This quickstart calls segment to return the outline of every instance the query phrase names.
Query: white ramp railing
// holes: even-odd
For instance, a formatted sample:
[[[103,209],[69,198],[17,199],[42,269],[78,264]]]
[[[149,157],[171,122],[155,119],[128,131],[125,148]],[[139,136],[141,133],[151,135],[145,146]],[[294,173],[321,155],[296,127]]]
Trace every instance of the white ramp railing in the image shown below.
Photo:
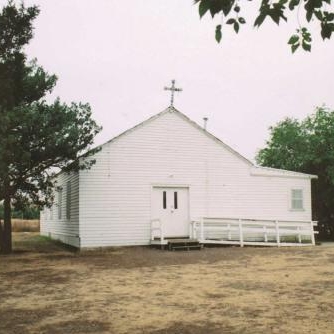
[[[248,245],[271,246],[296,246],[315,245],[315,239],[314,235],[319,232],[313,231],[318,222],[314,221],[288,221],[251,219],[231,218],[220,218],[204,217],[199,220],[195,220],[191,222],[191,237],[196,238],[202,243],[227,244],[236,244],[241,246]]]

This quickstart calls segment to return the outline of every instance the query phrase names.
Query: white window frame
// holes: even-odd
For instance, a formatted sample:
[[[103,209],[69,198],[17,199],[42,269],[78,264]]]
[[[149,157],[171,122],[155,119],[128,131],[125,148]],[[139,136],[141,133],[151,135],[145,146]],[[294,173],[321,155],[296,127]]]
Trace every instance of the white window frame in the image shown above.
[[[300,188],[292,188],[290,194],[290,210],[293,211],[304,211],[304,189]],[[299,202],[300,205],[296,205],[296,201]]]

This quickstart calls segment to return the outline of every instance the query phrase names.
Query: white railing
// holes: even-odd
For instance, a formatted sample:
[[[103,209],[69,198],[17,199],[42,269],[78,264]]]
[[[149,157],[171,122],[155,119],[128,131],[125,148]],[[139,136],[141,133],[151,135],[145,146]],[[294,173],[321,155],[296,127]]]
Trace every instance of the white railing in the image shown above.
[[[228,218],[214,218],[204,217],[200,219],[192,221],[190,229],[191,233],[190,237],[198,240],[202,243],[229,244],[237,244],[241,246],[248,245],[273,246],[293,246],[315,245],[315,239],[314,235],[319,232],[314,231],[314,227],[318,223],[314,221],[289,221],[250,219]]]
[[[162,245],[164,242],[164,232],[163,225],[160,219],[151,219],[151,241],[153,241],[157,239],[157,237]]]

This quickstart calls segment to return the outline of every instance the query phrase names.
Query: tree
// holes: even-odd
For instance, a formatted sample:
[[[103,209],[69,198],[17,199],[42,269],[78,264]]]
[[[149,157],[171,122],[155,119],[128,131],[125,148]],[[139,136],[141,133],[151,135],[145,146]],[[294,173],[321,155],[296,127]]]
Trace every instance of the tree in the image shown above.
[[[50,105],[45,100],[45,95],[53,90],[57,80],[56,75],[49,75],[35,60],[28,62],[22,50],[33,36],[33,20],[37,17],[39,10],[37,6],[25,7],[22,3],[19,7],[10,0],[0,13],[0,138],[0,199],[4,206],[4,224],[0,228],[0,243],[2,252],[7,253],[11,252],[11,207],[21,208],[27,203],[41,206],[48,205],[52,202],[52,190],[55,185],[53,179],[55,171],[60,168],[69,171],[81,168],[88,168],[95,162],[89,159],[79,160],[80,155],[84,154],[92,143],[95,136],[101,129],[91,118],[91,110],[88,104],[76,103],[66,104],[57,99]],[[86,155],[92,155],[96,150],[91,150]]]
[[[287,118],[279,123],[275,126],[270,128],[270,138],[265,147],[258,152],[256,159],[257,163],[263,166],[278,168],[313,174],[318,175],[318,180],[315,180],[312,186],[312,202],[314,218],[319,221],[319,227],[320,237],[327,237],[334,238],[334,112],[325,107],[318,107],[313,115],[308,116],[305,120],[299,121],[295,119]]]
[[[307,26],[303,26],[300,22],[305,18],[309,27],[311,21],[315,21],[319,25],[321,37],[324,39],[330,39],[334,29],[334,13],[331,7],[331,0],[261,0],[259,3],[258,15],[255,19],[254,24],[255,27],[260,27],[265,20],[269,18],[278,25],[283,21],[287,21],[287,17],[292,11],[296,15],[299,26],[296,30],[296,33],[291,36],[288,43],[291,47],[293,53],[301,46],[306,51],[311,51],[311,46],[312,38]],[[241,2],[237,0],[195,0],[195,4],[199,4],[198,8],[200,17],[201,18],[209,11],[213,19],[217,15],[221,15],[222,19],[222,23],[217,25],[215,34],[217,42],[220,42],[222,37],[222,25],[231,25],[237,34],[241,26],[246,24],[246,20],[241,13]]]

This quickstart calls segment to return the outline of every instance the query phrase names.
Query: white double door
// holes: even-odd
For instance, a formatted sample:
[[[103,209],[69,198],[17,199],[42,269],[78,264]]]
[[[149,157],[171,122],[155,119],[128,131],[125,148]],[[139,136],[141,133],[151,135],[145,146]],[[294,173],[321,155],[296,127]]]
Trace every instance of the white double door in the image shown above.
[[[189,192],[188,188],[182,187],[154,187],[152,195],[152,218],[156,219],[160,219],[163,225],[164,235],[166,237],[180,237],[189,236]]]

